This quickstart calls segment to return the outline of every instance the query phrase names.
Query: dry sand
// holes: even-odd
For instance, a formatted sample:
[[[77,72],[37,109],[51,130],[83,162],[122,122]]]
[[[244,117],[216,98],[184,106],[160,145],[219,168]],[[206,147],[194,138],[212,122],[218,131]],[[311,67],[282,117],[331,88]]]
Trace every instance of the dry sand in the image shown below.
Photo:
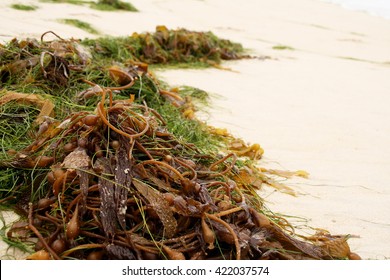
[[[309,179],[293,179],[284,181],[299,193],[296,198],[267,188],[261,191],[270,210],[306,219],[309,226],[327,229],[334,234],[351,234],[360,237],[350,239],[350,247],[365,259],[379,259],[390,258],[390,119],[390,21],[358,12],[347,11],[337,6],[314,0],[253,0],[249,1],[215,0],[156,0],[152,1],[134,0],[130,1],[141,11],[137,13],[117,12],[102,12],[74,5],[41,3],[37,1],[19,1],[3,0],[0,5],[0,40],[6,41],[16,37],[39,37],[44,31],[53,30],[65,38],[95,37],[81,30],[58,22],[60,18],[76,18],[90,23],[104,35],[128,35],[134,32],[153,31],[156,25],[163,24],[170,28],[182,27],[194,30],[206,31],[210,30],[219,36],[242,43],[253,55],[268,56],[267,60],[253,59],[224,63],[234,71],[225,71],[217,69],[195,70],[167,70],[156,73],[172,85],[191,85],[213,93],[212,107],[206,122],[212,125],[228,128],[234,135],[253,143],[259,143],[266,150],[261,166],[286,170],[304,169],[311,174]],[[33,3],[40,8],[33,12],[18,11],[10,8],[10,3]],[[274,46],[288,46],[283,50],[275,50]]]

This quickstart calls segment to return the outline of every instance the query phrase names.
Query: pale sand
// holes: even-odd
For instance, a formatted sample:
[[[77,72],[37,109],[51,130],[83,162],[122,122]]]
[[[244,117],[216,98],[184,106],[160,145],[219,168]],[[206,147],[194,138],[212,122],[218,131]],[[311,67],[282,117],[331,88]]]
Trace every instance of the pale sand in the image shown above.
[[[311,174],[309,179],[292,179],[285,182],[301,194],[296,198],[266,187],[260,194],[266,198],[268,207],[275,212],[306,218],[310,226],[324,228],[335,234],[353,234],[361,237],[349,239],[351,248],[365,259],[377,259],[390,258],[390,147],[390,112],[387,107],[390,103],[390,21],[357,12],[348,11],[334,5],[312,0],[277,0],[227,1],[220,0],[190,1],[168,0],[152,1],[134,0],[130,1],[142,12],[135,13],[101,12],[73,5],[40,3],[36,1],[25,1],[41,7],[36,12],[20,12],[7,7],[10,3],[23,2],[7,0],[0,3],[0,40],[9,40],[14,37],[40,36],[45,31],[52,30],[65,38],[95,37],[83,31],[57,22],[57,18],[78,18],[90,23],[104,34],[115,35],[127,35],[133,32],[153,31],[156,25],[163,24],[170,28],[182,27],[194,30],[206,31],[210,30],[222,37],[242,43],[252,54],[271,57],[266,60],[254,59],[230,62],[223,64],[235,71],[225,71],[216,69],[196,70],[169,70],[156,73],[172,85],[191,85],[215,94],[207,121],[211,125],[228,128],[234,135],[253,143],[258,142],[266,151],[261,166],[289,170],[304,169]],[[272,46],[281,44],[294,48],[294,50],[273,50]]]

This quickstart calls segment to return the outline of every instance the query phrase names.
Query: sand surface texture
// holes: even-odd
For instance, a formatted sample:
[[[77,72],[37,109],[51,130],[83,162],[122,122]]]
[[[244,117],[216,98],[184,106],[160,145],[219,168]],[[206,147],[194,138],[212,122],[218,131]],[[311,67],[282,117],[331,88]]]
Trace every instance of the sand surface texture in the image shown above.
[[[36,1],[17,1],[5,0],[0,2],[0,41],[7,41],[15,37],[38,37],[45,31],[52,30],[64,38],[82,38],[95,36],[75,27],[58,22],[61,18],[75,18],[88,22],[104,35],[128,35],[134,32],[154,31],[156,25],[165,25],[169,28],[183,27],[191,30],[212,31],[218,36],[242,43],[250,53],[260,58],[225,63],[232,71],[216,69],[160,71],[156,74],[172,85],[188,85],[200,88],[213,94],[212,106],[206,119],[209,124],[226,128],[235,135],[253,143],[259,143],[266,150],[261,165],[266,167],[287,170],[304,169],[310,173],[309,179],[291,179],[283,182],[294,188],[299,195],[295,197],[267,188],[260,192],[271,210],[299,218],[290,218],[297,223],[305,222],[312,227],[324,228],[335,234],[351,234],[355,237],[349,241],[352,250],[366,259],[379,259],[390,258],[390,138],[390,21],[358,12],[347,11],[335,5],[313,0],[253,0],[249,1],[213,0],[156,0],[152,1],[132,0],[131,3],[139,9],[139,13],[119,12],[101,12],[85,7],[66,4],[53,4]],[[20,11],[10,8],[10,4],[20,2],[34,4],[39,9],[30,12]]]

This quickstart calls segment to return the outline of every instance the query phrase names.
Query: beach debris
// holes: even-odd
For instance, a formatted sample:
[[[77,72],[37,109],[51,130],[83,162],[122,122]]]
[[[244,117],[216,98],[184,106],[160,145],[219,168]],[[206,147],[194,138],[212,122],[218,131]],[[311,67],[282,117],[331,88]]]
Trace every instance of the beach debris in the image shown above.
[[[174,30],[168,29],[165,25],[157,26],[154,33],[147,32],[143,33],[134,33],[130,36],[117,38],[104,37],[93,40],[84,39],[83,44],[92,47],[92,50],[103,57],[114,57],[117,61],[120,56],[124,59],[128,59],[143,62],[149,64],[167,64],[190,63],[200,63],[204,65],[219,65],[222,60],[232,60],[237,59],[248,58],[251,56],[243,54],[243,47],[239,44],[230,41],[225,39],[220,39],[211,32],[204,32],[192,31],[182,28]]]
[[[106,93],[104,88],[102,99],[98,105],[98,120],[90,126],[84,125],[91,116],[86,112],[77,112],[68,117],[71,122],[36,152],[55,159],[43,179],[48,190],[43,199],[56,198],[48,203],[30,203],[29,228],[37,219],[41,236],[37,236],[43,245],[43,249],[54,258],[75,258],[86,259],[91,252],[89,245],[95,245],[102,249],[102,258],[121,258],[125,256],[143,259],[145,254],[153,254],[154,258],[189,259],[198,251],[204,252],[199,258],[259,259],[264,258],[295,258],[289,253],[272,252],[275,248],[293,250],[303,258],[319,259],[324,256],[320,249],[311,244],[296,240],[287,235],[252,203],[246,190],[235,183],[234,176],[243,177],[244,170],[234,170],[236,155],[230,154],[218,159],[208,154],[204,154],[195,147],[181,142],[172,134],[156,135],[158,127],[148,124],[158,120],[149,112],[149,107],[134,104],[129,101],[108,105],[104,101]],[[59,236],[67,249],[53,256],[52,244]],[[70,145],[77,147],[68,154]],[[19,163],[18,168],[30,168]],[[250,239],[254,235],[259,236],[258,240]],[[58,226],[63,223],[67,224],[65,228]],[[250,180],[246,179],[245,184],[250,185]],[[60,204],[63,212],[58,209]]]
[[[195,259],[307,259],[358,258],[349,249],[346,239],[325,235],[305,239],[286,231],[291,225],[265,208],[262,200],[256,192],[265,183],[277,185],[268,175],[254,164],[264,154],[259,144],[248,144],[221,130],[211,128],[195,118],[196,107],[188,96],[181,95],[180,90],[163,87],[149,70],[145,61],[168,63],[171,56],[183,61],[202,58],[209,60],[221,49],[207,43],[206,53],[198,56],[192,52],[203,47],[204,37],[198,38],[198,33],[180,30],[172,33],[164,27],[157,27],[156,35],[133,35],[147,42],[140,54],[131,61],[99,59],[100,55],[108,50],[99,40],[85,43],[75,40],[65,40],[53,33],[58,38],[54,41],[41,40],[12,41],[8,46],[1,46],[0,82],[3,89],[0,98],[0,121],[10,119],[9,113],[19,106],[29,105],[15,122],[6,121],[13,132],[2,135],[3,151],[0,158],[0,179],[4,190],[0,194],[25,219],[14,224],[8,233],[8,239],[34,242],[34,252],[28,259],[168,259],[172,260]],[[164,49],[169,54],[165,60],[156,42],[172,47],[176,50]],[[239,58],[231,54],[221,52],[215,58]],[[21,121],[25,121],[24,130],[18,130]],[[300,172],[285,175],[305,175]],[[127,49],[137,45],[128,44]]]
[[[89,112],[77,112],[67,118],[72,121],[36,152],[43,152],[46,157],[55,158],[46,174],[47,192],[42,200],[53,199],[46,203],[41,200],[36,204],[30,203],[29,225],[31,229],[34,221],[39,221],[39,229],[34,226],[34,231],[40,231],[38,238],[44,246],[38,252],[46,257],[46,251],[53,258],[71,258],[88,259],[92,248],[99,248],[101,258],[129,258],[142,259],[146,257],[176,259],[189,259],[199,251],[203,252],[197,259],[218,258],[251,259],[290,259],[301,258],[316,259],[349,256],[339,253],[336,241],[328,242],[322,240],[320,246],[292,238],[251,202],[250,194],[241,185],[260,187],[261,182],[252,182],[257,178],[246,168],[234,170],[235,155],[231,153],[219,159],[203,153],[192,146],[178,141],[174,135],[167,133],[157,137],[157,127],[149,124],[157,119],[149,113],[149,107],[134,104],[129,101],[103,106],[106,93],[104,89],[98,115],[100,119],[92,121]],[[58,243],[62,244],[66,250],[58,249]],[[69,145],[76,148],[69,154]],[[64,221],[67,225],[65,231],[61,225]],[[17,168],[31,168],[20,164]],[[82,217],[79,213],[80,206],[83,210]],[[59,204],[64,212],[58,211]]]

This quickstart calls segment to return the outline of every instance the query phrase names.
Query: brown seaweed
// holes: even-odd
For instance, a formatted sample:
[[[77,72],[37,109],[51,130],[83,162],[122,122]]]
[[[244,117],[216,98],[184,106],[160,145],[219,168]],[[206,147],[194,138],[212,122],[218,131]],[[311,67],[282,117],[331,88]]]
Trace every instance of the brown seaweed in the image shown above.
[[[37,118],[31,143],[16,151],[8,152],[6,160],[0,160],[0,168],[11,168],[30,171],[37,175],[34,182],[27,181],[20,184],[31,184],[30,192],[18,201],[18,206],[28,221],[16,223],[7,234],[10,239],[33,240],[36,253],[29,258],[74,259],[313,259],[355,258],[348,248],[347,238],[323,234],[308,238],[301,238],[286,231],[289,225],[282,223],[280,218],[266,212],[261,200],[255,193],[265,182],[274,183],[255,166],[238,164],[239,156],[258,160],[264,152],[258,144],[249,145],[228,135],[231,143],[225,154],[207,153],[192,143],[184,141],[169,131],[167,121],[145,101],[134,103],[135,85],[142,79],[151,76],[145,63],[128,62],[125,66],[109,65],[105,68],[113,83],[98,83],[99,79],[90,82],[86,77],[79,79],[85,87],[76,97],[80,107],[91,98],[97,100],[92,110],[60,111],[61,115],[54,116],[53,104],[44,96],[7,91],[0,98],[1,107],[10,102],[26,102],[38,106],[41,111]],[[12,75],[35,68],[38,79],[49,88],[67,89],[74,74],[86,69],[91,58],[76,40],[65,41],[61,38],[57,41],[43,43],[44,33],[40,43],[46,48],[36,51],[40,44],[33,40],[12,43],[24,50],[14,63],[10,58],[0,71],[2,81],[6,81]],[[237,58],[233,53],[224,52],[198,34],[183,31],[172,33],[163,27],[158,27],[154,35],[132,35],[145,41],[139,61],[166,62],[156,43],[163,44],[165,51],[176,60],[198,59],[209,60],[217,55],[216,59]],[[153,98],[167,101],[175,107],[182,108],[182,113],[189,118],[193,117],[187,109],[192,110],[187,100],[175,92],[160,88],[154,83]],[[97,42],[93,47],[103,53],[108,52]],[[195,54],[200,49],[206,53]],[[218,135],[224,131],[213,130]]]
[[[110,89],[103,89],[102,101],[98,105],[98,120],[90,126],[83,125],[90,114],[79,112],[68,117],[68,126],[61,126],[59,134],[67,135],[58,146],[49,149],[44,145],[35,151],[56,159],[50,164],[57,174],[46,196],[56,195],[56,199],[43,207],[30,203],[29,228],[53,259],[74,258],[87,259],[93,247],[102,250],[100,257],[110,259],[137,259],[146,257],[176,259],[190,259],[199,251],[204,253],[197,258],[217,258],[254,259],[279,258],[285,259],[304,258],[313,259],[332,258],[332,251],[305,241],[289,236],[282,228],[260,212],[256,205],[251,205],[250,194],[236,185],[232,179],[246,170],[234,170],[235,154],[228,154],[222,158],[206,161],[194,161],[192,156],[194,149],[200,157],[202,153],[192,146],[189,154],[186,146],[169,133],[159,136],[149,129],[159,129],[156,125],[149,125],[153,121],[160,122],[145,108],[127,101],[115,102],[105,102],[106,94],[112,95]],[[57,254],[53,249],[53,242],[46,232],[53,226],[42,214],[49,215],[49,220],[61,221],[62,215],[53,209],[56,204],[67,210],[66,221],[70,226],[73,221],[77,221],[76,231],[55,233],[66,237],[66,250]],[[78,139],[78,147],[68,154],[64,149],[67,140]],[[33,220],[39,220],[43,232],[33,225]],[[152,151],[157,144],[161,152],[154,156]],[[175,142],[181,146],[180,152],[171,145]],[[96,144],[104,153],[96,153]],[[232,199],[238,191],[240,199]],[[26,158],[31,155],[25,150]],[[82,215],[77,211],[82,208]]]

